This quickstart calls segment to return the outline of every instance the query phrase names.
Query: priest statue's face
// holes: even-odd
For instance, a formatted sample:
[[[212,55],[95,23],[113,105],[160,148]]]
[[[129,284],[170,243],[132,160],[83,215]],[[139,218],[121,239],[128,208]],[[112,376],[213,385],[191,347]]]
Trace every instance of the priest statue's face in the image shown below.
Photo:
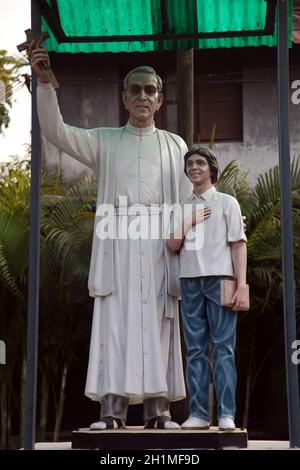
[[[132,74],[129,78],[128,83],[126,88],[123,92],[123,102],[126,108],[129,112],[129,118],[130,122],[133,126],[142,128],[149,127],[153,123],[155,112],[159,110],[163,100],[163,96],[158,90],[158,85],[156,77],[148,73],[138,73],[140,72]]]

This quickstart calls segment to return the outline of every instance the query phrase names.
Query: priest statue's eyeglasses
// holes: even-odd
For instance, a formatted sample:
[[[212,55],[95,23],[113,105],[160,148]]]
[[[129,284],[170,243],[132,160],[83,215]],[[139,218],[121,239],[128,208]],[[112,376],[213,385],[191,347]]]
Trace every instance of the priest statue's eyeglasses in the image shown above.
[[[140,94],[143,89],[144,91],[144,93],[148,96],[154,96],[157,92],[158,91],[156,87],[152,85],[148,85],[142,86],[135,84],[132,84],[128,85],[128,90],[131,95],[135,96]]]

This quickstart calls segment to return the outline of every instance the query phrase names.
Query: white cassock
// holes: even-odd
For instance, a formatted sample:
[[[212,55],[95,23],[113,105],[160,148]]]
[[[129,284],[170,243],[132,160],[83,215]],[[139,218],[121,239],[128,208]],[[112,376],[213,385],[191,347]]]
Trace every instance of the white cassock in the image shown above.
[[[129,404],[140,403],[146,398],[162,396],[172,401],[183,399],[185,394],[179,331],[178,300],[176,294],[172,295],[171,277],[179,275],[172,267],[175,259],[166,250],[166,240],[158,238],[139,237],[135,239],[117,237],[112,242],[100,240],[94,234],[89,281],[90,292],[95,298],[88,370],[85,393],[91,399],[100,401],[108,393],[129,397]],[[38,112],[42,130],[48,140],[65,152],[84,163],[95,171],[99,181],[97,207],[102,203],[112,203],[117,209],[117,228],[124,223],[130,225],[133,220],[141,222],[141,217],[149,218],[149,228],[154,217],[146,214],[150,204],[158,208],[155,220],[162,217],[158,209],[163,204],[173,204],[186,199],[191,194],[191,186],[183,171],[183,155],[187,148],[179,136],[155,129],[154,125],[148,128],[135,128],[129,123],[122,129],[94,129],[90,131],[71,127],[64,124],[60,115],[54,90],[47,84],[38,87]],[[128,206],[139,204],[146,206],[146,211],[140,216],[125,216],[121,209],[125,197]]]

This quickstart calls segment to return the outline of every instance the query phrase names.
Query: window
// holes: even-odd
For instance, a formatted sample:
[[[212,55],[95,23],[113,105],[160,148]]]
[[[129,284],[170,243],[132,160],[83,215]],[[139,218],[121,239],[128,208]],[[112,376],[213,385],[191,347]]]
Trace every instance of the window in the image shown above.
[[[215,125],[215,134],[214,141],[242,141],[243,134],[242,103],[242,83],[224,83],[199,83],[195,85],[195,127],[194,131],[195,137],[195,141],[210,141],[214,127]]]

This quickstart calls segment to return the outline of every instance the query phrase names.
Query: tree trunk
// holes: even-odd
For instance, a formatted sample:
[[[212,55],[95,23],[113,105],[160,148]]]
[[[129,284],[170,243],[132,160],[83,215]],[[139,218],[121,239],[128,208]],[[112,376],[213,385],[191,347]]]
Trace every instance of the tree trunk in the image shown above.
[[[57,442],[61,425],[62,418],[63,414],[65,399],[65,393],[67,377],[68,369],[68,364],[65,364],[63,369],[61,381],[60,393],[59,398],[56,415],[54,432],[53,441]]]
[[[11,424],[11,420],[10,413],[9,403],[7,391],[7,384],[5,380],[2,380],[1,389],[0,401],[1,417],[1,443],[3,449],[9,449],[10,447]]]
[[[177,53],[177,132],[185,141],[188,147],[193,146],[194,122],[194,49],[189,49],[187,50],[178,50]]]
[[[255,367],[254,363],[255,359],[254,359],[256,328],[256,320],[254,316],[251,323],[249,355],[248,362],[246,381],[245,404],[242,424],[243,428],[248,428],[249,413],[251,396],[254,386]]]
[[[252,392],[251,381],[252,375],[250,371],[249,370],[247,374],[246,385],[245,402],[245,406],[243,416],[242,426],[243,428],[247,428],[248,427],[249,413],[250,404],[251,390]]]
[[[2,449],[7,449],[6,443],[7,444],[6,438],[7,434],[7,417],[6,396],[6,385],[4,381],[1,381],[0,403],[1,421],[1,445]]]
[[[44,372],[41,383],[41,390],[40,413],[40,419],[38,433],[38,439],[41,441],[45,441],[46,430],[47,424],[49,396],[49,390],[48,373]]]
[[[22,447],[24,444],[24,428],[25,414],[26,386],[26,382],[27,364],[25,356],[23,356],[21,371],[21,380],[20,401],[20,442]]]

